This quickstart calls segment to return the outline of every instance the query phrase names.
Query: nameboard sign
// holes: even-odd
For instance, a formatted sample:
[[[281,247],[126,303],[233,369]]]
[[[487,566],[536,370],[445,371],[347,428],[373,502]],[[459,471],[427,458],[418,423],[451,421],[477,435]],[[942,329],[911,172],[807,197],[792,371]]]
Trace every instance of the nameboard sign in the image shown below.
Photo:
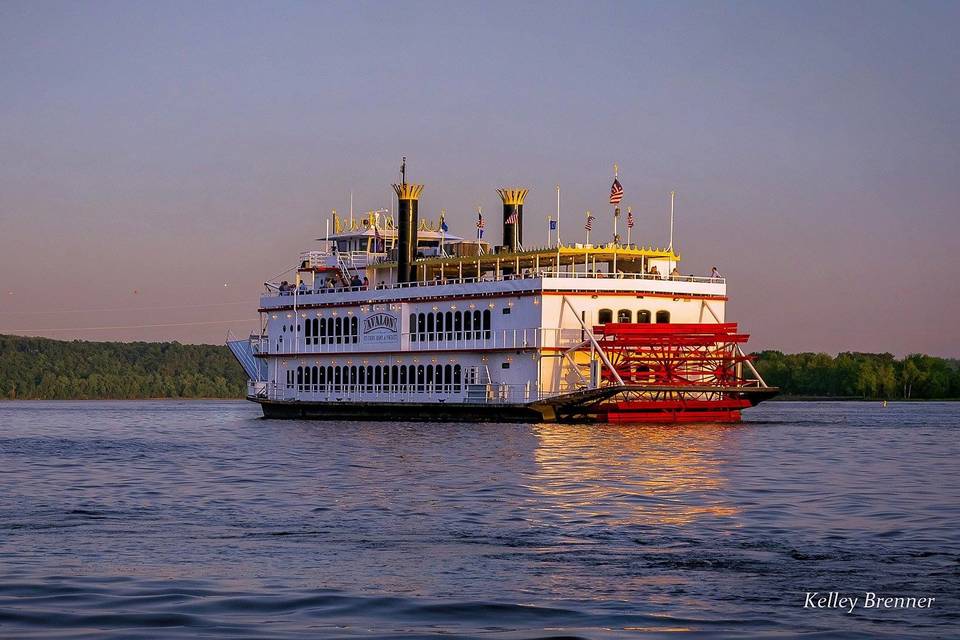
[[[398,316],[389,313],[381,312],[375,312],[363,317],[361,331],[363,343],[374,344],[380,344],[399,343],[400,331],[399,333],[400,325]]]

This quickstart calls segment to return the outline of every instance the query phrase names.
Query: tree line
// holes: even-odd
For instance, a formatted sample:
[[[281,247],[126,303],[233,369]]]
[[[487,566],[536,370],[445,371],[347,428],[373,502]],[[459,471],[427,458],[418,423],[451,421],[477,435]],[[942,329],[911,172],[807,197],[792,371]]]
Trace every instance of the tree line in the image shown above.
[[[143,342],[130,343],[71,341],[0,335],[0,398],[18,399],[128,399],[151,398],[242,398],[246,391],[246,376],[226,346]],[[899,359],[888,353],[881,354],[846,352],[833,357],[822,353],[785,354],[779,351],[763,351],[756,354],[754,364],[769,385],[780,387],[786,395],[886,399],[931,399],[960,398],[960,361],[918,354]]]
[[[242,398],[246,391],[246,375],[226,346],[141,342],[126,343],[110,342],[60,341],[51,339],[0,335],[0,398],[17,399],[130,399],[153,398]]]
[[[755,354],[754,364],[768,385],[780,387],[785,394],[807,396],[852,397],[875,399],[947,399],[960,398],[960,361],[919,354],[913,354],[898,360],[891,354],[844,352],[835,357],[822,353],[785,354],[779,351],[763,351]]]

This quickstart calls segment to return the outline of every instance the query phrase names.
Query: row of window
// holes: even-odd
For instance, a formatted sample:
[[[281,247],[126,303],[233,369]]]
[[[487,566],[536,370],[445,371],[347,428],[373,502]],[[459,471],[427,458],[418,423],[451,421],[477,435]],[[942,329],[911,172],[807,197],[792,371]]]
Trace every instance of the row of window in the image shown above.
[[[618,323],[633,323],[633,312],[629,309],[619,309],[616,316]],[[601,309],[598,313],[598,324],[613,323],[613,310],[609,309]],[[636,316],[636,323],[652,323],[651,313],[649,310],[638,310]],[[656,311],[655,318],[656,323],[670,323],[670,312],[665,310]]]
[[[460,393],[463,385],[463,370],[460,364],[430,365],[311,366],[299,366],[294,370],[288,370],[286,377],[287,388],[295,388],[300,392],[350,391],[385,393]]]
[[[409,317],[411,340],[415,342],[454,340],[470,340],[489,339],[491,335],[491,314],[490,310],[453,311],[429,313],[411,313]]]
[[[355,344],[359,342],[359,320],[355,315],[354,317],[316,318],[305,320],[304,329],[305,344]]]

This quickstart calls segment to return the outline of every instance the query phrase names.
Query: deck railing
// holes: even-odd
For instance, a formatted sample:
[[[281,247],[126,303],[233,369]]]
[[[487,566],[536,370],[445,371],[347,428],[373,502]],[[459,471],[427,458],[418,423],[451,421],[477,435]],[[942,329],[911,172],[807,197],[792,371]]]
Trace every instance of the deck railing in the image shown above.
[[[302,334],[282,334],[285,339],[282,343],[275,337],[272,347],[267,336],[252,340],[254,354],[290,355],[299,354],[328,354],[379,351],[406,352],[442,351],[497,349],[523,349],[561,347],[569,348],[581,343],[585,338],[582,329],[538,328],[516,329],[463,331],[417,332],[399,334],[396,341],[375,343],[360,342],[358,335],[356,343],[351,336],[317,338],[318,343],[308,342]]]
[[[493,404],[521,404],[557,395],[558,392],[545,393],[538,390],[535,384],[459,383],[427,384],[423,383],[403,384],[335,384],[287,385],[282,383],[248,381],[248,396],[277,401],[367,402],[401,403],[408,402],[445,402]]]
[[[603,279],[608,280],[690,282],[712,284],[726,284],[726,279],[722,277],[699,276],[689,275],[672,276],[642,273],[598,273],[557,270],[532,270],[526,273],[493,275],[478,277],[447,278],[428,281],[420,281],[385,284],[371,284],[367,287],[329,287],[302,288],[297,291],[297,295],[312,295],[328,293],[338,293],[373,290],[398,290],[428,287],[523,280],[543,278]],[[264,296],[294,296],[294,290],[279,292],[279,283],[270,282],[265,284],[267,290]]]

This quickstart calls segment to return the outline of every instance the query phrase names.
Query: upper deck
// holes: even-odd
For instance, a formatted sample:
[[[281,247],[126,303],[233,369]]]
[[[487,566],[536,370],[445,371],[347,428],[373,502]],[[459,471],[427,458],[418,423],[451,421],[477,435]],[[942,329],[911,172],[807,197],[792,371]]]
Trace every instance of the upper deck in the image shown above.
[[[318,290],[302,288],[298,290],[281,292],[271,282],[267,292],[261,295],[260,306],[262,311],[308,306],[403,302],[411,302],[435,299],[530,294],[550,292],[595,293],[619,293],[665,295],[717,299],[726,297],[726,279],[698,276],[680,276],[666,277],[636,273],[614,275],[602,273],[540,270],[536,272],[430,280],[421,282],[395,283],[372,286],[322,288]]]
[[[294,284],[268,282],[260,304],[262,310],[318,305],[387,302],[544,292],[609,293],[647,294],[689,297],[723,298],[727,295],[725,278],[682,274],[678,270],[679,256],[669,249],[610,244],[598,246],[588,245],[558,246],[516,252],[482,253],[463,253],[470,248],[460,245],[455,247],[457,255],[446,254],[420,258],[413,262],[418,279],[407,282],[396,282],[396,262],[388,260],[386,254],[369,252],[311,251],[302,253]]]

